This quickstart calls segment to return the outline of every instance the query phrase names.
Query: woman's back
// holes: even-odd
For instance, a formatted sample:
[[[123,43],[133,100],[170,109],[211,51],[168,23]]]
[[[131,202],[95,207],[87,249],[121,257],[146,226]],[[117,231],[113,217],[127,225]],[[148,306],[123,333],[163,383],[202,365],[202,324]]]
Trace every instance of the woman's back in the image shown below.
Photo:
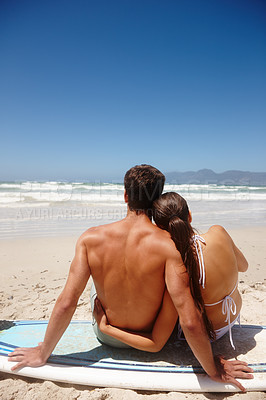
[[[203,261],[203,267],[205,270],[205,280],[201,281],[201,290],[205,305],[205,307],[208,317],[212,322],[214,329],[217,330],[228,325],[236,319],[240,312],[242,301],[237,287],[238,281],[238,272],[243,271],[247,269],[247,263],[244,257],[234,244],[230,236],[225,229],[220,226],[215,225],[210,228],[207,233],[201,235],[205,242],[204,244],[197,240],[197,244],[198,250],[202,249]]]

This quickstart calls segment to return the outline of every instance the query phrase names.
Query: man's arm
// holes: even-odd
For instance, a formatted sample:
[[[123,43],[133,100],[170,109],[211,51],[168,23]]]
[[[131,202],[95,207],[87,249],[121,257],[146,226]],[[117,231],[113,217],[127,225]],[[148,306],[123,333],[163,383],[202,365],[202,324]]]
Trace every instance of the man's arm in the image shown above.
[[[19,348],[10,354],[9,355],[9,361],[14,361],[18,363],[11,369],[14,370],[27,366],[35,367],[44,365],[68,326],[76,309],[79,298],[85,288],[85,287],[90,276],[90,271],[87,256],[87,250],[82,236],[77,242],[75,255],[71,265],[68,278],[66,284],[55,305],[48,325],[43,343],[34,348]]]
[[[189,278],[185,266],[179,253],[175,250],[177,255],[173,254],[166,262],[165,277],[167,288],[178,313],[179,317],[179,321],[189,346],[207,374],[215,381],[231,383],[237,386],[240,390],[245,391],[245,389],[235,378],[252,378],[254,377],[246,372],[254,372],[248,367],[246,363],[239,361],[227,361],[222,359],[215,362],[213,355],[211,345],[203,321],[202,317],[199,311],[196,307],[189,288]]]

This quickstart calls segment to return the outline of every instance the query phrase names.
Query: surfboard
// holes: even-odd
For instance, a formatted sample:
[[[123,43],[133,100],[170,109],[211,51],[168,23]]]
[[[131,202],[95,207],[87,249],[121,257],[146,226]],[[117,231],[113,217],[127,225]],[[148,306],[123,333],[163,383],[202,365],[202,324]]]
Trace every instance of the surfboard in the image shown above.
[[[204,372],[185,341],[170,341],[159,353],[150,353],[132,349],[116,349],[100,343],[93,334],[92,321],[72,321],[45,366],[35,368],[25,367],[15,372],[10,371],[15,362],[8,361],[7,355],[17,347],[33,347],[43,340],[48,321],[0,321],[0,371],[33,378],[98,387],[112,387],[130,389],[158,391],[207,392],[231,392],[240,391],[235,386],[212,381]],[[232,358],[236,357],[247,362],[254,370],[254,380],[239,380],[248,391],[266,391],[266,359],[265,355],[266,343],[266,326],[244,325],[240,327],[234,326],[232,330],[236,350],[234,351],[230,345],[228,334],[211,345],[215,354],[223,354],[225,358]]]

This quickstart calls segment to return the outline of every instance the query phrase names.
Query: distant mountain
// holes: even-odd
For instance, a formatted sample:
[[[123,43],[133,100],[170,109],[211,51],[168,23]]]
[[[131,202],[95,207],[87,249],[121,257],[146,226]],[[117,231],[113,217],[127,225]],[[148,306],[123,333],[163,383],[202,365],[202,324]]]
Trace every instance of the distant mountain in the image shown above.
[[[198,171],[176,172],[171,172],[165,173],[167,183],[180,184],[208,184],[231,185],[236,185],[259,186],[266,186],[266,172],[251,172],[247,171],[231,170],[220,173],[216,173],[209,169],[202,169]]]

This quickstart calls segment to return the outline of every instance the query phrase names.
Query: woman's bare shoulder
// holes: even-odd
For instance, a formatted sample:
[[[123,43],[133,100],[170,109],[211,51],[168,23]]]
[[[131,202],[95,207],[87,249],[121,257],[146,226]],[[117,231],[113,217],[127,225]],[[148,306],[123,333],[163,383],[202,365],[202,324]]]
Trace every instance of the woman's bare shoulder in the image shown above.
[[[223,226],[219,225],[212,225],[209,229],[207,233],[210,233],[220,235],[224,235],[229,236],[228,232],[226,230]]]
[[[210,227],[206,234],[206,239],[207,237],[211,239],[212,239],[216,242],[217,241],[221,243],[228,243],[228,244],[232,242],[232,238],[231,237],[224,227],[220,225],[214,225]]]

